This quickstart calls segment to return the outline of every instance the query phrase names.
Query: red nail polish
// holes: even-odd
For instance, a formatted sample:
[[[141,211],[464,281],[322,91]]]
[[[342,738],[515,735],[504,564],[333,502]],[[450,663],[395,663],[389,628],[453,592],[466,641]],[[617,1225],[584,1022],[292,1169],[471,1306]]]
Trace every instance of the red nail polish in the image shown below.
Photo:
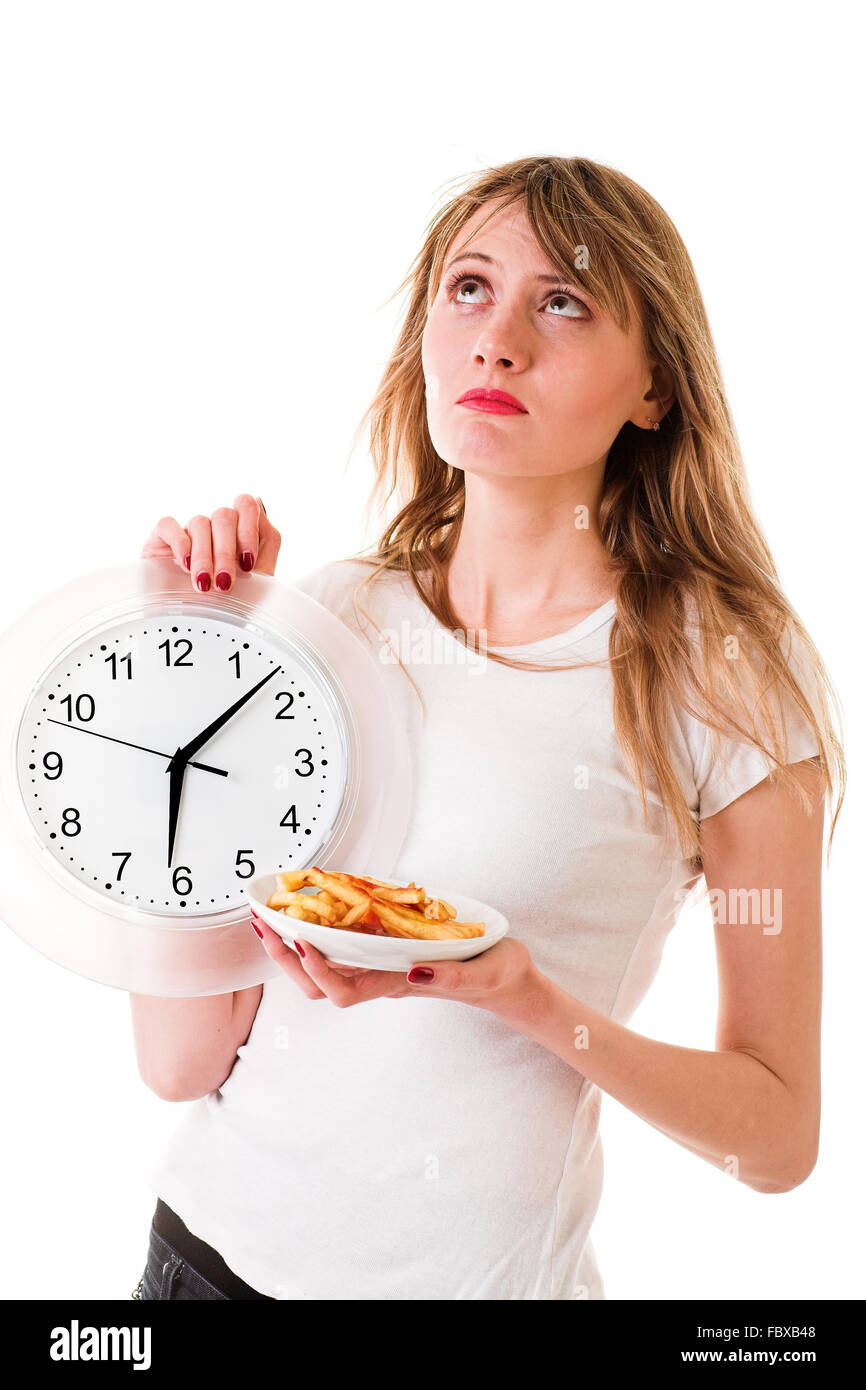
[[[244,551],[240,561],[242,570],[246,572],[252,571],[254,564],[254,555],[248,551]]]
[[[191,564],[191,555],[189,554],[185,556],[184,561],[185,568],[189,571]]]
[[[299,941],[295,941],[295,946],[300,956],[304,957],[306,953]]]
[[[263,934],[260,930],[255,920],[251,918],[251,924],[259,937],[263,940]]]
[[[425,967],[413,967],[407,975],[408,982],[415,984],[429,983],[434,979],[434,971]]]
[[[217,574],[216,579],[216,586],[222,591],[228,590],[231,584],[231,577],[228,572],[222,571]]]
[[[211,582],[209,574],[206,572],[200,572],[197,577],[197,586],[201,592],[205,592],[209,591]]]

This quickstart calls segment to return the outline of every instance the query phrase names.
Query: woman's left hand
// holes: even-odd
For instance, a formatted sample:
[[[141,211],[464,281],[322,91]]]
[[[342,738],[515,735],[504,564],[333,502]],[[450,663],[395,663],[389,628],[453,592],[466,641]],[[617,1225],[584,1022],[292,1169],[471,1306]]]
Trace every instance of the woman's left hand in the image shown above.
[[[298,940],[305,953],[303,958],[254,913],[251,919],[262,936],[265,951],[303,990],[310,999],[325,998],[341,1009],[377,998],[403,998],[413,996],[429,996],[462,1002],[494,1012],[506,1005],[513,1007],[532,987],[538,975],[529,951],[524,943],[509,935],[473,959],[465,961],[425,961],[422,956],[408,973],[363,969],[330,962],[310,943],[299,936]],[[433,976],[418,975],[422,971],[431,971]]]

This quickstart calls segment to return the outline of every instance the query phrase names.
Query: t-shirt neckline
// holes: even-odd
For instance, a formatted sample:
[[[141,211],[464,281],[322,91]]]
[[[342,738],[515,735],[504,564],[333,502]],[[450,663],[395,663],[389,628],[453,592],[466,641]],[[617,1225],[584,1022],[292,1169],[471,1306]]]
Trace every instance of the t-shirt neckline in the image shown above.
[[[502,644],[489,644],[491,649],[509,656],[530,656],[556,651],[584,638],[599,628],[615,614],[617,605],[616,597],[612,596],[578,623],[560,633],[529,643],[508,645]],[[428,622],[437,630],[447,636],[450,641],[460,645],[450,629],[444,626],[426,606],[413,589],[414,596],[424,609]]]
[[[531,643],[517,644],[490,644],[493,649],[509,655],[544,653],[556,650],[568,646],[602,626],[616,611],[616,597],[612,596],[609,600],[593,611],[577,624],[562,632]]]

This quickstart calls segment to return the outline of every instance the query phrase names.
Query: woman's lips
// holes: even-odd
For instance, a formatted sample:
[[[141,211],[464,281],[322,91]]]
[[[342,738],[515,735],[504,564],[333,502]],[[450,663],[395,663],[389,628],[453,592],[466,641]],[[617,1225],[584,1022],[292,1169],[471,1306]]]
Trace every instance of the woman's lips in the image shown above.
[[[466,392],[458,399],[457,404],[462,404],[470,408],[490,413],[511,414],[519,414],[528,413],[519,400],[506,392],[494,389],[476,388]]]
[[[475,398],[457,402],[471,409],[488,413],[511,414],[517,415],[527,413],[526,411],[501,401],[488,398]]]

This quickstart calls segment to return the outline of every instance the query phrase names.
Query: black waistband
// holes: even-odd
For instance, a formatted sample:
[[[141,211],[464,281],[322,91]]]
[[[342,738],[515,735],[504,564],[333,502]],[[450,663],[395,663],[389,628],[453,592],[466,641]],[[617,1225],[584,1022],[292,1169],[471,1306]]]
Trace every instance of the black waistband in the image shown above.
[[[230,1299],[276,1301],[269,1296],[262,1294],[248,1285],[228,1267],[221,1255],[208,1244],[193,1235],[181,1219],[162,1199],[158,1198],[153,1219],[153,1224],[158,1234],[176,1249],[185,1260]]]

